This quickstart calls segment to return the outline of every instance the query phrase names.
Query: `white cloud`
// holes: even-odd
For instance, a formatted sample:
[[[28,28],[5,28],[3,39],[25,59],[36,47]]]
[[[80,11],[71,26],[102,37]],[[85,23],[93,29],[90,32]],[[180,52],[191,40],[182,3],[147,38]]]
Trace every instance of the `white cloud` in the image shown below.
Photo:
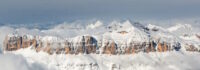
[[[0,54],[0,66],[1,70],[45,70],[45,66],[44,68],[41,64],[35,63],[29,64],[23,56],[11,54]]]

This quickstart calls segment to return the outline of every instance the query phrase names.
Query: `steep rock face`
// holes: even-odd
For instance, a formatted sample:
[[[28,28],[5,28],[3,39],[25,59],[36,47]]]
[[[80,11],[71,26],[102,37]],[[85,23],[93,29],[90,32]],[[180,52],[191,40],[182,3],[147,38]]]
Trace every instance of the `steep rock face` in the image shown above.
[[[47,39],[45,40],[41,40],[42,38],[39,40],[37,46],[35,46],[35,48],[37,52],[41,51],[41,50],[49,53],[50,54],[54,53],[59,54],[63,53],[70,54],[74,54],[85,53],[89,54],[90,53],[95,53],[96,51],[97,45],[97,41],[95,40],[96,39],[90,36],[81,36],[76,38],[75,38],[69,41],[70,40],[61,40],[57,39],[59,40],[55,39],[58,41],[53,42],[53,41]],[[56,38],[52,38],[54,39]]]
[[[16,50],[22,48],[26,48],[33,45],[34,46],[36,46],[36,39],[28,37],[27,36],[29,35],[17,36],[12,35],[14,36],[9,35],[7,36],[6,37],[4,41],[5,50],[11,51]]]
[[[153,41],[152,41],[148,43],[146,49],[145,47],[145,52],[148,52],[146,53],[151,52],[155,52],[156,51],[155,47],[156,49],[156,43]]]
[[[146,42],[140,43],[131,42],[130,44],[129,42],[129,46],[128,44],[123,50],[122,48],[121,53],[117,53],[120,54],[134,54],[140,52],[144,52],[145,48],[148,44]]]
[[[72,44],[67,46],[69,46],[68,50],[69,49],[72,49],[70,50],[74,51],[75,54],[82,53],[88,53],[86,54],[92,53],[96,53],[97,45],[97,40],[91,36],[80,36],[75,38],[68,44]]]
[[[4,44],[5,48],[3,49],[10,51],[16,50],[20,48],[21,48],[21,44],[22,38],[13,36],[14,37],[10,37],[8,35],[4,41]]]
[[[65,43],[64,41],[64,46],[65,44],[64,48],[57,49],[56,51],[57,55],[59,53],[60,54],[62,52],[59,52],[64,50],[65,52],[65,54],[69,54],[72,53],[72,47],[71,49],[70,44],[67,40]]]
[[[89,53],[96,53],[97,45],[97,40],[94,38],[90,36],[85,36],[85,47],[86,51],[84,52]]]
[[[171,46],[165,42],[164,43],[160,43],[160,41],[157,46],[158,53],[159,52],[163,52],[170,51]]]
[[[155,41],[145,42],[137,42],[133,41],[126,44],[127,45],[122,44],[124,45],[117,44],[115,41],[111,40],[107,41],[102,41],[102,43],[105,43],[101,46],[97,46],[100,45],[101,45],[101,43],[97,43],[97,41],[94,37],[90,36],[80,36],[76,38],[72,38],[71,40],[59,40],[55,41],[47,40],[41,40],[44,38],[39,38],[30,36],[34,38],[27,38],[28,36],[17,36],[12,35],[14,36],[7,36],[4,41],[4,47],[6,51],[12,51],[17,50],[21,48],[26,48],[32,46],[37,52],[42,51],[46,52],[50,54],[56,53],[57,54],[62,54],[60,53],[69,54],[75,54],[84,53],[88,54],[93,53],[99,54],[96,52],[99,51],[101,49],[103,49],[102,53],[105,54],[113,54],[111,55],[120,54],[134,54],[140,52],[163,52],[175,50],[177,51],[181,48],[181,44],[177,42],[178,43],[171,43]],[[192,45],[186,45],[186,51],[199,51],[198,48],[197,48]]]
[[[117,47],[115,42],[113,41],[109,41],[105,42],[105,45],[103,47],[103,53],[106,54],[116,54],[117,52],[116,51]]]

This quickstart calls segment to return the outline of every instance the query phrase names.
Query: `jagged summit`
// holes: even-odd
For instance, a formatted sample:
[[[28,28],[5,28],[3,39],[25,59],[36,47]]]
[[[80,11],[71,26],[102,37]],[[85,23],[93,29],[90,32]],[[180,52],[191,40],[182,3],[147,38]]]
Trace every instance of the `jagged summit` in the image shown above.
[[[156,41],[160,41],[163,42],[161,41],[170,42],[168,43],[178,41],[178,38],[176,37],[177,36],[171,33],[165,29],[159,26],[154,25],[150,24],[146,27],[149,29],[149,32],[152,38],[158,40]]]
[[[107,32],[104,34],[102,35],[105,37],[107,37],[113,39],[115,41],[123,41],[121,42],[136,41],[141,42],[141,41],[145,42],[143,41],[148,41],[148,38],[146,33],[136,27],[132,24],[131,25],[130,21],[126,21],[118,25],[119,29],[118,27],[117,29],[112,31],[113,32]]]

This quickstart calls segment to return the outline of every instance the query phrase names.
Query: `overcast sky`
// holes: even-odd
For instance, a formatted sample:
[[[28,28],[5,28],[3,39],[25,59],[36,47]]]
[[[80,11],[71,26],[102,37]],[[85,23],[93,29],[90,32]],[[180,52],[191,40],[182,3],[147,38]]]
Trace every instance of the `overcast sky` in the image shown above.
[[[47,22],[56,21],[54,22],[61,21],[67,21],[81,19],[94,19],[92,18],[99,19],[114,19],[118,18],[129,19],[166,19],[187,18],[193,18],[200,17],[200,0],[0,0],[0,23],[32,23]]]

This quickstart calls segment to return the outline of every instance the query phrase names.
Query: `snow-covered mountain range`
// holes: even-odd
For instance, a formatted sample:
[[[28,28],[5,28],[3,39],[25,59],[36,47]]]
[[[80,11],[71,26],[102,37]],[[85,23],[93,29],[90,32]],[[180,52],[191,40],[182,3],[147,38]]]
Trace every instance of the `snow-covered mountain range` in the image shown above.
[[[32,47],[36,49],[38,51],[42,50],[48,52],[49,54],[58,53],[67,53],[72,54],[85,53],[89,54],[90,53],[95,53],[100,54],[98,53],[113,54],[128,54],[140,52],[153,52],[158,51],[160,52],[176,50],[196,51],[200,51],[199,49],[200,47],[200,41],[198,33],[193,32],[192,30],[192,26],[188,24],[179,24],[175,26],[168,28],[164,28],[154,25],[148,24],[150,25],[145,26],[137,22],[131,22],[127,20],[127,21],[121,23],[114,21],[110,24],[104,27],[102,21],[97,21],[96,23],[88,25],[85,29],[83,28],[78,28],[78,27],[73,29],[71,28],[60,27],[57,29],[61,28],[66,30],[70,29],[82,32],[87,31],[95,32],[94,33],[82,35],[78,35],[74,37],[70,37],[64,38],[53,36],[45,36],[35,35],[25,34],[21,34],[17,32],[6,36],[4,42],[4,49],[9,51],[16,50],[21,48]],[[65,32],[64,30],[60,30],[63,32],[59,32],[59,30],[53,30],[55,29],[47,31],[44,32],[49,32],[51,33],[55,31],[59,33]]]
[[[44,65],[48,65],[49,61],[53,60],[56,55],[56,62],[49,62],[56,64],[51,64],[53,69],[60,70],[71,69],[76,68],[77,65],[81,67],[77,69],[90,69],[95,70],[102,69],[100,70],[109,69],[130,69],[125,65],[121,65],[118,61],[111,61],[106,64],[106,61],[112,60],[115,56],[120,61],[124,61],[128,64],[133,64],[128,62],[133,59],[125,61],[127,59],[120,57],[121,56],[131,58],[131,56],[135,56],[137,58],[135,55],[140,56],[137,54],[143,54],[149,53],[153,55],[157,54],[162,55],[162,53],[158,52],[163,52],[167,54],[170,53],[176,55],[175,51],[176,52],[200,52],[200,32],[196,32],[199,30],[193,30],[193,26],[189,24],[178,24],[174,26],[167,28],[151,24],[145,25],[138,22],[132,22],[128,20],[123,22],[114,21],[109,24],[105,24],[101,21],[97,21],[93,23],[87,25],[77,24],[69,25],[66,23],[58,25],[51,29],[45,30],[31,29],[31,30],[23,28],[15,29],[10,28],[6,27],[1,27],[0,31],[1,30],[8,30],[7,32],[1,35],[1,45],[3,45],[2,49],[4,53],[9,53],[20,54],[24,56],[24,57],[28,57],[28,61],[31,62],[38,61],[39,63],[41,59],[44,59]],[[69,56],[70,60],[66,60],[68,58],[63,56]],[[61,62],[60,60],[67,62],[65,63]],[[43,58],[49,58],[47,60]],[[77,61],[79,63],[73,63]],[[105,61],[103,63],[103,58]],[[50,66],[46,68],[51,68]]]

